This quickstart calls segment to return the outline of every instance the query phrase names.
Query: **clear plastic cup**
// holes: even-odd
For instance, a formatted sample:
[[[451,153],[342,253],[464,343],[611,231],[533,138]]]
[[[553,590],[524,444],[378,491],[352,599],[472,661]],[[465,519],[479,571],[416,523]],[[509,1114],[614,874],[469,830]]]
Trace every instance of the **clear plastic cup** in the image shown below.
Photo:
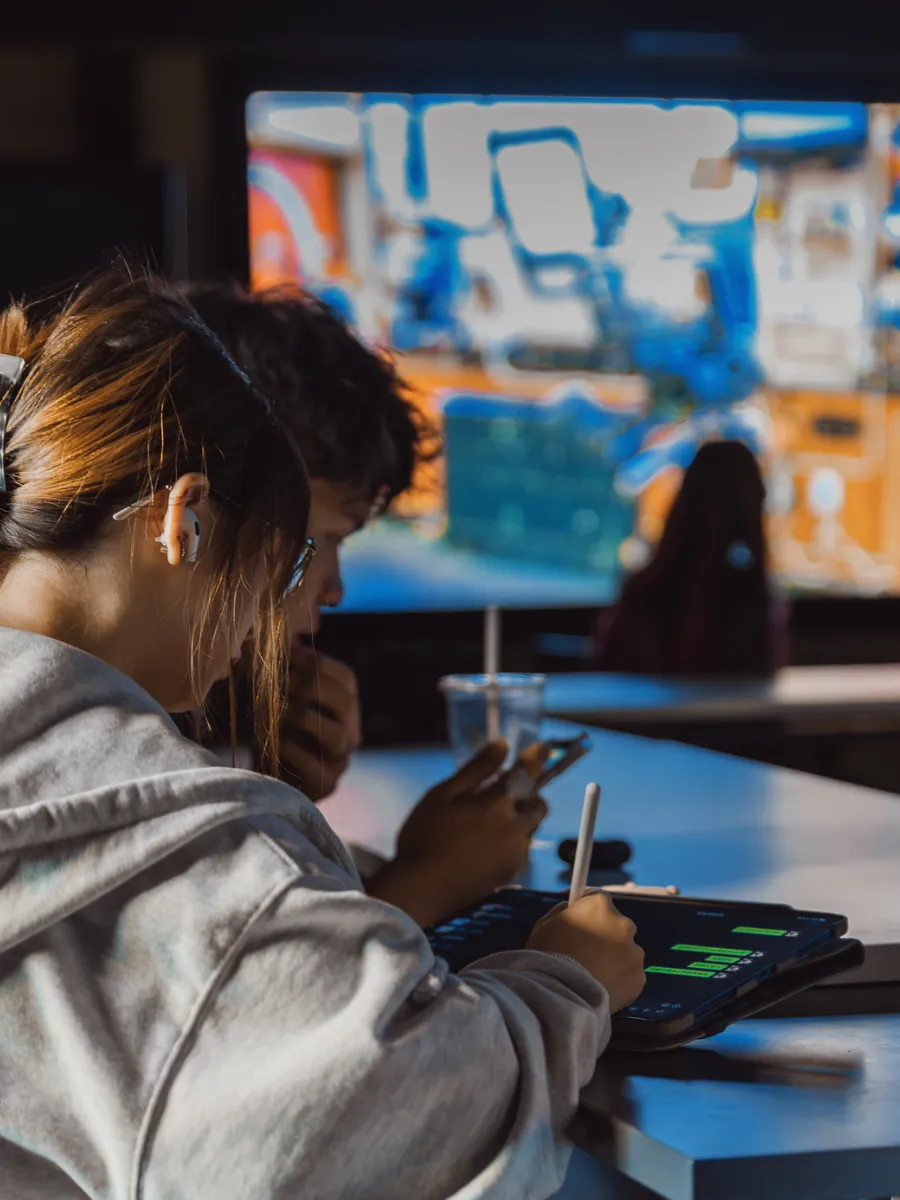
[[[488,675],[451,675],[440,679],[439,689],[445,695],[449,740],[455,760],[459,766],[473,756],[487,741],[487,700],[491,679]],[[508,765],[529,745],[538,740],[542,714],[542,699],[546,675],[501,673],[495,677],[499,714],[499,733],[509,744]]]

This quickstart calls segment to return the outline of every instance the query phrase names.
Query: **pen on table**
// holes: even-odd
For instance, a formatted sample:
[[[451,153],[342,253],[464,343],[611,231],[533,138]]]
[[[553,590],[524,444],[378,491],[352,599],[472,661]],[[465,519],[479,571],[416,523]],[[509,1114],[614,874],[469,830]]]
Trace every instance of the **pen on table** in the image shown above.
[[[607,884],[600,889],[607,893],[615,895],[620,894],[627,896],[677,896],[681,893],[677,885],[655,886],[644,886],[629,882],[621,885]]]
[[[589,872],[596,820],[600,797],[600,786],[593,782],[588,784],[585,793],[580,827],[572,874],[568,903],[573,904],[584,895]]]

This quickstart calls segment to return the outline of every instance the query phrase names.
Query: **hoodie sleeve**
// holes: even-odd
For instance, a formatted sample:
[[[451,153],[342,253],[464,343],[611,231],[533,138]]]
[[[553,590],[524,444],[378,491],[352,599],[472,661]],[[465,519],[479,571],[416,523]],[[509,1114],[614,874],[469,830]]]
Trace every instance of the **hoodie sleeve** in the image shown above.
[[[457,977],[448,975],[416,925],[398,910],[353,892],[326,892],[295,885],[255,924],[192,1034],[179,1065],[163,1089],[144,1155],[142,1200],[271,1197],[424,1200],[547,1197],[561,1185],[570,1152],[565,1130],[610,1033],[605,991],[574,961],[529,951],[492,956]]]

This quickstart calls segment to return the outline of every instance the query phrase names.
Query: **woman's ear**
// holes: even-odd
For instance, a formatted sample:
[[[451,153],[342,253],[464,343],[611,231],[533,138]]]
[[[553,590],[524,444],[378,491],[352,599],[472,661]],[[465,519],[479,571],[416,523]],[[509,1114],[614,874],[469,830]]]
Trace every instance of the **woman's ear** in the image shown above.
[[[209,497],[209,481],[205,475],[198,473],[189,473],[181,476],[169,490],[162,532],[156,540],[161,544],[167,556],[168,563],[173,566],[185,562],[194,562],[198,555],[201,539],[201,523],[193,507],[202,505]]]

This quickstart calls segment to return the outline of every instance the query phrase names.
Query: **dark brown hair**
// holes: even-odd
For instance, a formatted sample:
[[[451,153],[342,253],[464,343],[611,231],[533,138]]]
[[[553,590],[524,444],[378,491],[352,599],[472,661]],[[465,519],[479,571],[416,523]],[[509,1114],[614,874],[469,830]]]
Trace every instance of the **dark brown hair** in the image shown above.
[[[219,566],[193,639],[192,674],[202,639],[230,615],[246,572],[264,560],[269,585],[259,618],[254,663],[257,732],[268,766],[277,767],[277,730],[284,698],[286,668],[280,599],[304,544],[309,500],[308,482],[300,451],[260,393],[190,306],[162,281],[121,264],[55,302],[29,308],[13,303],[0,316],[0,352],[24,358],[27,367],[9,414],[5,459],[8,491],[0,494],[0,555],[7,557],[26,550],[73,556],[89,548],[114,510],[151,496],[186,472],[205,472],[218,510],[213,544]]]
[[[381,492],[385,506],[412,486],[415,469],[421,463],[433,461],[441,448],[439,436],[412,399],[390,356],[363,343],[334,309],[297,287],[282,286],[251,294],[234,284],[195,283],[182,285],[180,289],[258,387],[265,392],[298,441],[311,476],[353,486],[373,498]]]

